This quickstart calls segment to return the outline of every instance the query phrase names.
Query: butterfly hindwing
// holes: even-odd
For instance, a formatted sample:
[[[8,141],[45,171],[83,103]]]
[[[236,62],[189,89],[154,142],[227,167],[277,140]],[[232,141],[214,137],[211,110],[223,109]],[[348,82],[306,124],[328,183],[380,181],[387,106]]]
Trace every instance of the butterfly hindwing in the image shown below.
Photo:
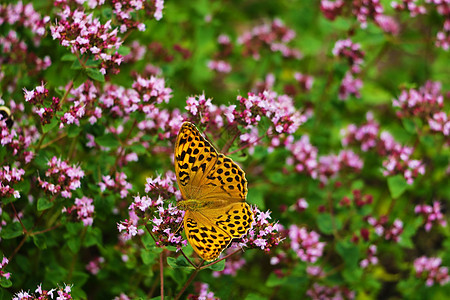
[[[213,260],[218,257],[223,250],[228,246],[231,241],[231,237],[223,230],[216,226],[214,226],[212,222],[203,216],[200,212],[191,211],[187,210],[185,214],[184,219],[184,226],[187,239],[197,254],[203,259],[207,261]]]

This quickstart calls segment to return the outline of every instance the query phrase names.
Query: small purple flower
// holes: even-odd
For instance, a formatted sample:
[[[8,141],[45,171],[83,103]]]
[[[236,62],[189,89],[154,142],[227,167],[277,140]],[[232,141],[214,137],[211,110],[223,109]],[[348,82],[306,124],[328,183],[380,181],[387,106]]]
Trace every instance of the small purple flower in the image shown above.
[[[423,256],[418,258],[414,262],[414,267],[417,277],[425,278],[425,282],[427,286],[433,286],[435,282],[441,285],[447,284],[450,280],[450,277],[448,273],[448,267],[441,267],[442,262],[441,258],[435,257],[429,257]]]
[[[447,222],[444,215],[441,211],[441,206],[440,202],[436,201],[434,201],[432,206],[427,205],[423,204],[424,205],[417,205],[414,210],[416,214],[422,215],[425,219],[425,229],[427,232],[431,230],[433,224],[439,225],[443,227],[447,227]]]

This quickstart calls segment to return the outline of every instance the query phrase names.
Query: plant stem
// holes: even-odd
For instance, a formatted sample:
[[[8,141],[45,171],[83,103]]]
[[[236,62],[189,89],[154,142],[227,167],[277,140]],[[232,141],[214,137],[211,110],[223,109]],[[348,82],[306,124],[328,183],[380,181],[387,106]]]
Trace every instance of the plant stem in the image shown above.
[[[194,271],[188,279],[180,291],[174,298],[174,300],[178,300],[182,295],[186,289],[196,276],[200,269],[195,269]]]
[[[164,252],[163,250],[160,254],[160,276],[161,300],[164,300],[164,282],[163,265],[163,258]]]

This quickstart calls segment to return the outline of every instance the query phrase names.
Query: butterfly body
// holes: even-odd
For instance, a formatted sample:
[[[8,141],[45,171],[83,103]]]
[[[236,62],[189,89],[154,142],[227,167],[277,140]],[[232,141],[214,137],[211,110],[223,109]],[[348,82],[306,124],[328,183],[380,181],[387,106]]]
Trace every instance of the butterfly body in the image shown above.
[[[177,202],[178,209],[185,210],[184,225],[187,239],[199,256],[206,260],[216,259],[225,248],[230,244],[232,239],[241,237],[252,227],[253,215],[249,205],[245,202],[247,193],[247,181],[241,168],[229,158],[217,152],[214,148],[200,133],[192,123],[184,122],[180,130],[175,147],[175,167],[178,184],[184,200]]]

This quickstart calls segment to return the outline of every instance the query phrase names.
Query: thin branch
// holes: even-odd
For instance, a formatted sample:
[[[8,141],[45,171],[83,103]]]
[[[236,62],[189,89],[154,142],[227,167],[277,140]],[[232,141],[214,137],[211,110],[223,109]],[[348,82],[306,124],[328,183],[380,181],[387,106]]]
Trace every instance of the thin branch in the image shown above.
[[[188,262],[195,268],[197,268],[197,267],[185,254],[181,248],[180,250],[181,254],[185,257]]]
[[[199,271],[199,269],[195,269],[184,285],[180,291],[174,298],[174,300],[178,300],[182,295],[186,289],[196,276]]]
[[[8,259],[10,262],[12,259],[17,253],[23,245],[27,239],[28,237],[28,235],[25,235],[19,244],[14,250],[13,252]]]
[[[164,251],[161,251],[160,256],[160,286],[161,296],[161,300],[164,300],[164,281],[163,264],[163,259]]]
[[[22,221],[19,216],[17,212],[13,203],[12,201],[11,204],[11,205],[14,211],[15,217],[17,218],[21,225],[23,230],[24,234],[27,234],[28,233],[26,228],[22,222]]]

